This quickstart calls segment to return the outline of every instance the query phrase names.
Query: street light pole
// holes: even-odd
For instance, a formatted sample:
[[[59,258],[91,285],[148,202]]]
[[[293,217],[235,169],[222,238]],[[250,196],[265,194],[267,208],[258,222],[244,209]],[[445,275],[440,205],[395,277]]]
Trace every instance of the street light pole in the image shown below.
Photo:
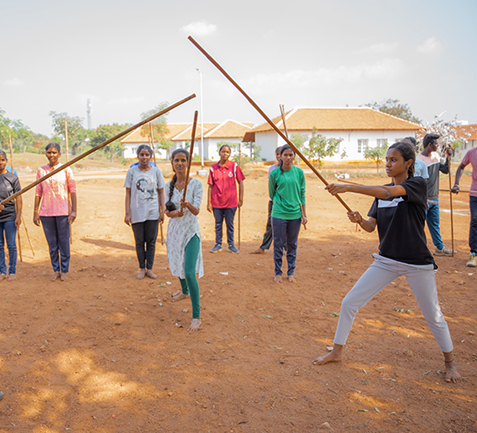
[[[199,74],[200,84],[200,106],[201,128],[201,171],[204,172],[204,149],[203,136],[204,132],[203,119],[203,97],[202,78],[202,74],[199,68],[197,66],[196,69],[197,70]]]

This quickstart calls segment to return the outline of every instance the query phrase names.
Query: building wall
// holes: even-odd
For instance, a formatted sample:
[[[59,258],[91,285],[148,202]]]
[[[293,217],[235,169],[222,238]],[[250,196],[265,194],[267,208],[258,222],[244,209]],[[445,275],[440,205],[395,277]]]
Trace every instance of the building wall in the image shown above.
[[[122,157],[126,158],[127,159],[137,158],[137,149],[140,145],[145,144],[149,146],[150,145],[147,141],[143,143],[127,143],[123,144],[124,149],[122,152]],[[158,147],[155,148],[156,158],[161,159],[166,159],[167,157],[167,153],[165,149],[157,148]]]
[[[464,156],[469,149],[477,147],[477,140],[468,140],[468,142],[456,150],[453,160],[456,162],[461,161]]]
[[[367,147],[372,148],[377,146],[380,140],[387,140],[388,145],[392,144],[400,139],[409,136],[414,136],[414,131],[377,131],[318,131],[318,133],[327,138],[343,139],[339,146],[338,151],[334,156],[325,158],[326,161],[348,161],[363,160],[366,142],[360,140],[367,140]],[[285,143],[274,130],[269,132],[264,132],[256,133],[256,143],[262,147],[261,156],[270,161],[275,159],[275,148]],[[309,131],[294,131],[289,133],[290,138],[295,134],[303,134],[311,138],[313,132]],[[346,156],[341,158],[343,151],[346,151]]]

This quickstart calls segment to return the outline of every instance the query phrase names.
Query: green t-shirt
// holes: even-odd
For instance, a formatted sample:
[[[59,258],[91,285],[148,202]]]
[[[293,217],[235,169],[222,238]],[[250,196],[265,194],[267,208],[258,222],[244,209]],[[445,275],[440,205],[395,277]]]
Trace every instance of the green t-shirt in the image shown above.
[[[278,167],[270,173],[269,182],[269,195],[273,202],[272,217],[282,219],[291,220],[301,218],[301,211],[300,204],[305,205],[305,180],[303,170],[293,165],[290,170],[283,171]]]

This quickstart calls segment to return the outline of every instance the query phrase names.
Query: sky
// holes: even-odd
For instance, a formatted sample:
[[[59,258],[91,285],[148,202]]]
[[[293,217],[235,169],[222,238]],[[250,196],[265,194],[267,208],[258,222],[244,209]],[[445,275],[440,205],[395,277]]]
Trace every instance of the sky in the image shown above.
[[[239,84],[269,117],[279,116],[279,103],[287,110],[297,107],[354,107],[391,98],[409,105],[414,115],[426,122],[431,122],[436,114],[447,120],[457,119],[477,123],[477,26],[477,0],[332,0],[263,1],[193,0],[156,1],[148,0],[0,0],[1,21],[0,32],[0,107],[8,118],[20,120],[36,133],[53,136],[50,111],[81,117],[87,127],[86,103],[89,98],[92,106],[92,127],[114,123],[138,123],[141,114],[165,102],[172,104],[193,93],[198,97],[171,112],[166,119],[170,122],[192,122],[194,110],[200,110],[200,77],[202,77],[203,122],[220,122],[228,119],[259,124],[265,122],[255,109],[193,45],[187,38],[190,34]]]

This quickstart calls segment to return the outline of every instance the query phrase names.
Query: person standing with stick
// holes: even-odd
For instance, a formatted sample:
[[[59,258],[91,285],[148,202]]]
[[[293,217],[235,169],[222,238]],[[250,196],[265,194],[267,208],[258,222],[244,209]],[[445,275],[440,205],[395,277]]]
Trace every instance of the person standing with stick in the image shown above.
[[[332,195],[350,192],[376,197],[368,213],[369,218],[365,221],[359,212],[348,212],[348,218],[353,223],[358,223],[366,232],[372,232],[378,227],[379,242],[379,254],[372,254],[375,260],[345,297],[342,303],[332,351],[326,355],[316,358],[312,364],[319,365],[342,360],[342,352],[358,309],[363,307],[389,284],[400,276],[405,276],[424,316],[444,356],[447,382],[459,382],[461,377],[456,368],[452,353],[453,346],[447,323],[440,309],[434,272],[436,267],[433,256],[428,249],[424,229],[427,200],[427,188],[425,180],[421,177],[414,177],[415,152],[409,142],[397,142],[389,147],[386,157],[386,174],[392,178],[392,183],[382,186],[329,184],[325,189]]]
[[[294,275],[296,265],[297,243],[301,224],[305,225],[307,222],[305,196],[305,179],[303,170],[293,165],[295,157],[295,153],[289,145],[281,146],[279,167],[272,171],[269,178],[269,195],[273,203],[271,216],[273,232],[275,273],[274,280],[277,284],[282,282],[282,270],[283,250],[286,242],[286,254],[288,266],[287,276],[290,283],[297,282]]]
[[[469,259],[466,264],[467,267],[477,267],[477,148],[473,148],[467,151],[463,159],[456,172],[454,185],[451,191],[457,195],[459,192],[459,183],[464,170],[467,165],[471,163],[472,169],[472,182],[469,195],[470,217],[469,240],[470,254]]]
[[[216,253],[222,250],[223,232],[223,221],[225,220],[227,231],[227,236],[228,250],[233,253],[239,252],[234,243],[234,218],[236,210],[242,206],[243,202],[244,187],[243,182],[245,177],[238,164],[229,160],[231,153],[231,149],[229,145],[225,144],[220,147],[219,152],[220,160],[210,168],[208,183],[208,197],[207,210],[214,214],[216,239],[215,245],[209,252]],[[236,182],[238,183],[239,189],[239,194],[237,200],[237,193]]]
[[[58,278],[62,281],[67,281],[68,277],[70,257],[70,225],[75,221],[77,208],[76,187],[72,170],[68,167],[43,181],[36,186],[33,223],[38,226],[42,225],[48,243],[51,262],[54,272],[49,281],[54,281]],[[46,147],[46,154],[49,164],[38,169],[37,180],[62,165],[59,161],[61,154],[61,147],[56,143],[49,143]],[[68,204],[71,197],[71,206]]]
[[[200,316],[200,296],[197,275],[199,279],[204,275],[201,242],[200,228],[198,218],[203,192],[202,183],[198,180],[187,176],[190,156],[188,151],[184,149],[176,149],[171,156],[171,163],[174,175],[171,181],[165,186],[168,194],[168,200],[166,204],[166,214],[170,219],[168,227],[166,240],[168,263],[172,274],[180,279],[181,290],[172,295],[171,301],[176,302],[190,297],[192,305],[192,320],[187,331],[198,331],[202,323]]]
[[[17,230],[21,224],[22,212],[22,197],[18,196],[14,201],[8,202],[0,213],[0,281],[6,278],[9,282],[16,280],[16,273],[17,253],[16,238]],[[4,151],[0,149],[0,199],[2,200],[21,190],[20,184],[17,176],[6,169],[7,165],[7,157]],[[9,254],[9,263],[8,274],[6,264],[4,247],[6,241]]]
[[[153,153],[151,148],[146,145],[140,145],[137,150],[138,164],[129,168],[124,185],[126,189],[125,208],[125,223],[131,226],[134,234],[136,251],[140,269],[137,279],[142,279],[146,276],[153,279],[158,277],[152,270],[154,261],[155,247],[159,222],[164,220],[164,203],[165,199],[164,188],[165,184],[163,175],[159,168],[150,164]]]

